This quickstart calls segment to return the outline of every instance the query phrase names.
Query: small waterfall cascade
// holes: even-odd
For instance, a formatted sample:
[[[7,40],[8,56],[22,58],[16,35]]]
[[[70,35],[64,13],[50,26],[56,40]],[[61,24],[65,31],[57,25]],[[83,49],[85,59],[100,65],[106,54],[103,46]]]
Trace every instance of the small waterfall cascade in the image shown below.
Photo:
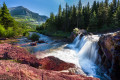
[[[83,36],[81,40],[80,41],[79,48],[78,46],[79,50],[78,54],[80,58],[84,58],[85,59],[86,58],[92,61],[93,62],[95,62],[97,58],[98,54],[97,56],[99,47],[97,43],[99,39],[99,37],[94,35],[92,36]],[[96,37],[98,38],[95,38]]]
[[[99,39],[99,36],[97,35],[83,36],[81,38],[80,34],[74,39],[73,43],[68,45],[68,47],[75,50],[76,52],[77,50],[77,55],[81,58],[86,58],[93,61],[94,63],[96,61],[98,50],[99,48],[97,43]]]
[[[76,65],[77,67],[81,68],[81,70],[89,76],[95,77],[99,78],[103,80],[107,80],[106,79],[104,75],[106,75],[100,70],[99,66],[96,65],[96,63],[98,60],[99,55],[98,54],[98,50],[99,48],[98,43],[100,36],[98,35],[89,35],[83,36],[79,34],[74,40],[73,43],[70,44],[66,44],[62,46],[58,49],[50,52],[48,52],[48,54],[43,57],[52,56],[53,56],[58,58],[66,62],[72,63]]]
[[[76,55],[78,56],[79,60],[79,64],[86,73],[90,76],[96,76],[96,71],[97,67],[95,63],[97,59],[98,55],[98,51],[99,47],[97,42],[99,41],[99,36],[98,35],[94,35],[82,36],[81,38],[80,33],[75,39],[72,44],[69,44],[68,47],[76,51]]]

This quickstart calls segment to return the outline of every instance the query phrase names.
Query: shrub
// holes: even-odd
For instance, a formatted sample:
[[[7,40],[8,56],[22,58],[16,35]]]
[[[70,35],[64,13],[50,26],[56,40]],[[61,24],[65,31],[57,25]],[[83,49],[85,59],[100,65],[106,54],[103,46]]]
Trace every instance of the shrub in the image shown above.
[[[40,37],[40,36],[35,33],[34,32],[30,38],[32,41],[38,41]]]
[[[14,35],[15,35],[12,27],[8,27],[8,29],[6,31],[6,37],[10,38],[8,37],[14,37]]]
[[[6,36],[6,32],[5,28],[1,25],[0,26],[0,37],[2,37]]]
[[[80,29],[77,28],[73,29],[73,32],[76,34],[80,33],[79,32],[79,30]]]
[[[29,32],[27,31],[26,30],[23,34],[23,36],[28,37],[29,36]]]

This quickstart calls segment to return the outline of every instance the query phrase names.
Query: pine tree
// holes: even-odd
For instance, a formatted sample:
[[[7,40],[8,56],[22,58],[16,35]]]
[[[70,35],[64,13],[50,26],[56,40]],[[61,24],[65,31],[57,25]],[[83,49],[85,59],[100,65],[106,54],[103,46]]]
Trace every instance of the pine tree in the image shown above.
[[[117,8],[117,0],[113,0],[113,12],[114,14]]]
[[[65,9],[63,9],[62,14],[62,30],[65,31],[66,31],[66,23],[67,25],[66,20],[66,13]]]
[[[55,24],[55,17],[53,13],[50,13],[50,17],[46,22],[47,27],[46,25],[46,27],[48,31],[53,31],[57,29],[56,25]]]
[[[116,27],[119,27],[120,25],[120,7],[118,7],[114,15],[114,22]]]
[[[89,24],[90,14],[91,13],[90,8],[89,1],[87,5],[87,7],[86,5],[83,9],[84,22],[84,29],[88,29],[87,28]]]
[[[50,19],[53,23],[55,20],[55,18],[54,13],[51,13],[50,15]]]
[[[78,6],[77,17],[77,27],[82,28],[84,25],[82,12],[82,5],[81,0],[79,0]]]
[[[5,3],[4,3],[2,8],[1,9],[1,16],[0,14],[1,19],[0,24],[1,22],[2,26],[3,24],[6,29],[9,27],[14,27],[15,25],[15,21],[11,16],[7,7]]]
[[[70,28],[71,30],[72,31],[76,26],[77,28],[77,19],[76,8],[74,4],[72,10],[71,23],[72,23]]]
[[[97,14],[97,5],[96,1],[94,1],[92,7],[92,11],[91,11],[93,14],[94,10]]]
[[[65,11],[66,9],[65,14],[65,30],[66,32],[68,27],[69,29],[69,7],[67,3],[66,2],[66,7]]]
[[[98,21],[95,10],[91,15],[90,18],[90,20],[89,29],[94,31],[97,30],[97,23]]]
[[[57,26],[59,30],[62,30],[62,10],[61,5],[59,5],[58,16],[57,20],[58,18],[57,22]]]
[[[105,6],[108,7],[108,1],[110,0],[105,0]]]
[[[120,5],[120,4],[119,0],[118,0],[117,5],[118,8]]]
[[[60,4],[59,6],[58,17],[61,18],[62,16],[62,9]]]

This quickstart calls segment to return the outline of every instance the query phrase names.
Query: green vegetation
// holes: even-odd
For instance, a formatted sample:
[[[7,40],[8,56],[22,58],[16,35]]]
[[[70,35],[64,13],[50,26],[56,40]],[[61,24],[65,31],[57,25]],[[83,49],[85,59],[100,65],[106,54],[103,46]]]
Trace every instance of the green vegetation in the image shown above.
[[[80,29],[77,28],[73,29],[73,33],[76,34],[80,33],[79,32],[79,30]]]
[[[47,30],[38,30],[40,31],[36,31],[42,34],[54,37],[67,38],[69,37],[71,33],[69,32],[57,31],[51,31],[51,32]]]
[[[40,37],[40,36],[35,33],[34,32],[30,38],[32,41],[38,41]]]
[[[14,20],[14,19],[9,12],[9,11],[5,3],[4,3],[1,9],[0,10],[0,37],[4,38],[8,37],[7,38],[13,37],[17,37],[24,34],[24,36],[27,36],[28,35],[28,31],[31,31],[32,30],[31,26],[28,25],[30,24],[26,24],[22,22],[18,22]]]
[[[120,28],[120,5],[119,0],[113,0],[113,2],[109,3],[108,1],[110,0],[105,0],[104,2],[94,1],[93,5],[90,8],[89,1],[88,4],[86,6],[82,6],[81,0],[80,0],[77,6],[73,5],[74,6],[69,6],[66,2],[66,7],[62,9],[60,4],[60,7],[59,5],[58,13],[59,14],[55,15],[52,13],[50,14],[50,18],[44,23],[40,26],[36,28],[39,32],[47,34],[51,33],[56,35],[59,36],[57,32],[59,31],[64,33],[67,32],[68,32],[68,33],[73,31],[73,29],[77,28],[82,29],[86,29],[88,31],[97,33],[95,32],[105,32],[111,30],[117,29]]]

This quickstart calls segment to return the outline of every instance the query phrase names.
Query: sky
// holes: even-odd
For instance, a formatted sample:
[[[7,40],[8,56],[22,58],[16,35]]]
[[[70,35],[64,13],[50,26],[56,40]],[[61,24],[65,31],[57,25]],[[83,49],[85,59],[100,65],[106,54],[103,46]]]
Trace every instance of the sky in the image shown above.
[[[18,6],[22,6],[29,9],[30,10],[37,13],[41,15],[45,15],[49,17],[50,13],[53,12],[55,14],[57,14],[59,5],[61,4],[62,8],[64,8],[66,3],[70,4],[68,5],[73,5],[73,4],[77,5],[79,0],[0,0],[0,5],[2,5],[4,1],[7,5],[8,7],[9,8]],[[81,0],[83,5],[85,5],[89,2],[88,1],[91,3],[95,0],[86,0]],[[96,0],[97,1],[103,1],[101,0]]]

